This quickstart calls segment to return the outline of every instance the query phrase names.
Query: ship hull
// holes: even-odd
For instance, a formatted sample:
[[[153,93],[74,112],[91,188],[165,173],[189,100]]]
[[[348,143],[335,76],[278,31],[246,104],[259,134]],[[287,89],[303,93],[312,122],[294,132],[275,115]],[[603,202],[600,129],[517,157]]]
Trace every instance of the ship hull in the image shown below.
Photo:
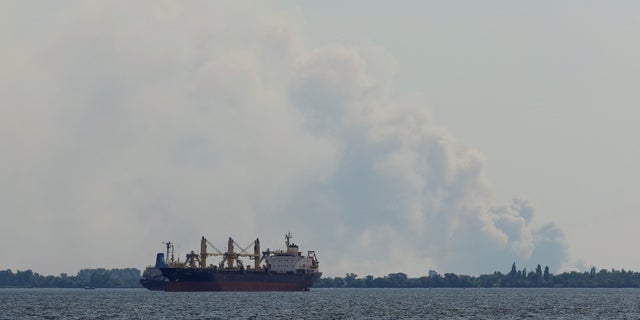
[[[193,268],[161,268],[163,275],[170,280],[163,290],[171,292],[192,291],[307,291],[320,276],[321,272],[291,273],[278,273],[259,271],[218,270],[209,268],[205,269]]]
[[[158,267],[155,267],[147,267],[143,273],[142,277],[139,281],[141,285],[149,290],[154,291],[163,291],[166,286],[169,280],[162,276],[162,273]]]
[[[140,279],[140,284],[145,288],[152,291],[164,291],[166,286],[167,286],[168,282],[163,280],[158,280]]]

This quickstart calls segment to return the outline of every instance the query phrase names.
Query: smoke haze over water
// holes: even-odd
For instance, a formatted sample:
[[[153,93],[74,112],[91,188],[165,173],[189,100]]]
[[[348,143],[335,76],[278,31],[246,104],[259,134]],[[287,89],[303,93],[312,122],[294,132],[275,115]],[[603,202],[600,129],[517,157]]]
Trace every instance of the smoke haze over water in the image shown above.
[[[258,236],[264,246],[280,247],[283,233],[291,231],[303,250],[316,250],[326,275],[349,273],[383,275],[394,271],[423,276],[429,268],[445,272],[477,274],[507,269],[514,260],[525,267],[539,263],[556,270],[566,262],[567,253],[562,231],[552,224],[535,224],[534,208],[528,201],[516,197],[511,204],[496,204],[484,172],[483,154],[456,140],[443,124],[435,122],[423,97],[393,89],[394,59],[378,46],[336,43],[312,49],[306,45],[301,19],[293,13],[260,8],[197,1],[181,4],[170,2],[76,2],[35,19],[25,5],[15,4],[14,16],[0,13],[0,17],[28,34],[23,38],[13,38],[9,30],[0,31],[4,39],[0,48],[0,98],[0,144],[4,157],[0,170],[1,242],[13,244],[3,251],[2,268],[30,269],[42,273],[67,272],[85,267],[116,267],[149,265],[164,240],[176,241],[181,254],[196,249],[201,234],[214,243],[223,243],[228,235],[246,244]]]

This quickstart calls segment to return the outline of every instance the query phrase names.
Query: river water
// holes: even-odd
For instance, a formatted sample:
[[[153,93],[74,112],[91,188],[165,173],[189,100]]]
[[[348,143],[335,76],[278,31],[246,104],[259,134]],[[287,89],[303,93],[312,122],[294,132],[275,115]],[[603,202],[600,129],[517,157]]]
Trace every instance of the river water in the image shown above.
[[[180,293],[151,292],[144,289],[0,289],[0,319],[525,319],[640,319],[640,289],[514,289],[492,288],[488,289],[313,289],[308,292],[252,292],[246,293],[226,292]]]

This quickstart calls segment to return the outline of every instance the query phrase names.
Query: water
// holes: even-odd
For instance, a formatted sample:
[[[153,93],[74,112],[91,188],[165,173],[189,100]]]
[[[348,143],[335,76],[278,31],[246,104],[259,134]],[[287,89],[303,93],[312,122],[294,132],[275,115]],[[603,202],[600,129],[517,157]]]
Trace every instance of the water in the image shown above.
[[[241,293],[227,292],[181,293],[152,292],[144,289],[0,289],[0,319],[525,319],[640,319],[640,289],[493,289],[313,289],[308,292],[259,292]]]

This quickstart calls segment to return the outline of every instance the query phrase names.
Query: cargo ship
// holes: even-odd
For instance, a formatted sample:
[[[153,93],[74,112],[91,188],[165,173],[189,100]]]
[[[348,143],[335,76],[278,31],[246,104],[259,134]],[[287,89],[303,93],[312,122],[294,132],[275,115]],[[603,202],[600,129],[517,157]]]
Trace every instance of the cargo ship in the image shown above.
[[[307,251],[306,256],[299,251],[299,247],[291,242],[292,234],[288,233],[285,237],[285,249],[260,251],[260,243],[259,238],[243,249],[230,236],[228,240],[227,249],[224,253],[211,244],[205,237],[201,237],[201,246],[199,254],[192,251],[186,255],[186,262],[175,261],[171,249],[171,257],[156,266],[166,280],[162,290],[171,292],[182,291],[307,291],[322,274],[318,269],[319,263],[314,251]],[[217,256],[222,258],[218,265],[207,264],[208,257]],[[243,263],[243,257],[253,261],[252,265]],[[252,245],[254,252],[247,252]],[[166,255],[169,256],[169,247]]]

